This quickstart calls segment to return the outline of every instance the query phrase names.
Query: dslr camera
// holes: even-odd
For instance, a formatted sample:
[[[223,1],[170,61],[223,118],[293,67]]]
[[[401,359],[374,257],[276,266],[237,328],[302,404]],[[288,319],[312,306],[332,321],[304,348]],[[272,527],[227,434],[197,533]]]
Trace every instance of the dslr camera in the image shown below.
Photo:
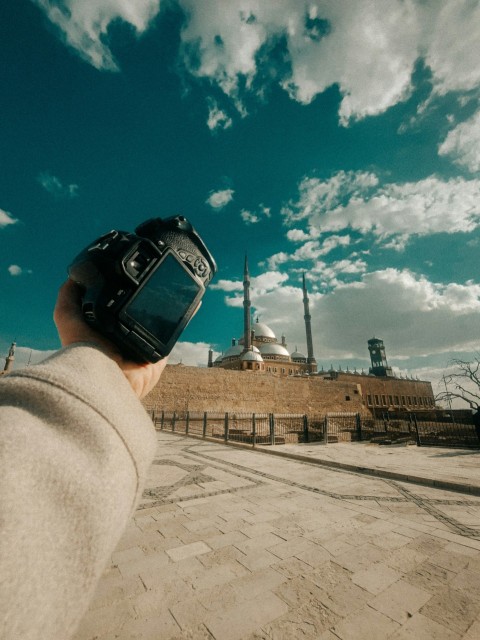
[[[97,239],[77,256],[68,268],[69,277],[82,288],[82,311],[86,322],[115,344],[124,356],[137,362],[156,362],[168,355],[197,308],[208,284],[216,272],[216,263],[201,238],[187,219],[181,215],[164,219],[153,218],[139,225],[133,233],[113,230]]]

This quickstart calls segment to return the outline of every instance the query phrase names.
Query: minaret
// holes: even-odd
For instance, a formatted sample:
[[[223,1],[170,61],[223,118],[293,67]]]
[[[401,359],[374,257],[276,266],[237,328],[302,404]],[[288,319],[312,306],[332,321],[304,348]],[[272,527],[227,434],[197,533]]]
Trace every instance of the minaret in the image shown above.
[[[305,274],[303,274],[303,292],[304,314],[306,334],[307,346],[307,362],[310,366],[309,367],[309,372],[317,372],[317,367],[316,362],[313,351],[313,346],[311,326],[311,316],[309,310],[309,300],[307,291],[305,278]]]
[[[6,374],[10,372],[13,368],[14,360],[14,356],[15,352],[16,344],[17,343],[13,342],[10,347],[8,355],[6,358],[4,369],[3,373]]]
[[[251,332],[251,313],[250,290],[250,280],[247,257],[245,254],[244,273],[244,279],[243,283],[244,291],[244,299],[243,303],[244,309],[244,352],[249,351],[251,348],[252,343]]]

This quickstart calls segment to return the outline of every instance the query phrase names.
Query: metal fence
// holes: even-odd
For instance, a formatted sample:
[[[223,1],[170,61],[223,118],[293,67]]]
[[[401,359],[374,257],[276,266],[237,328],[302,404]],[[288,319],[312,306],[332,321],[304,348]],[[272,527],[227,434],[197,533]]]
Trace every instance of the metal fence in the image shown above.
[[[329,443],[355,441],[368,441],[384,443],[405,442],[413,442],[420,446],[447,446],[480,447],[480,429],[472,424],[457,424],[452,421],[427,420],[413,413],[392,415],[387,413],[373,418],[362,416],[358,413],[330,413],[323,415],[256,413],[218,412],[181,412],[157,411],[151,408],[150,413],[156,429],[203,437],[215,438],[221,440],[239,442],[253,446],[260,445],[273,445],[308,442],[318,442]]]

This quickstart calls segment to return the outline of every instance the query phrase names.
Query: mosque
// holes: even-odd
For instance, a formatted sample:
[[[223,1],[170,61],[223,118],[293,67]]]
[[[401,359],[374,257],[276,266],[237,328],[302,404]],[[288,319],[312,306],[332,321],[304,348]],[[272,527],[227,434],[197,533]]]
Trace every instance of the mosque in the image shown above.
[[[244,294],[244,329],[243,336],[238,339],[233,339],[230,347],[213,362],[213,350],[209,351],[208,367],[216,367],[234,370],[251,370],[265,372],[283,376],[290,375],[313,374],[317,372],[317,365],[314,357],[308,294],[304,274],[303,278],[303,295],[304,315],[307,349],[307,356],[296,349],[291,354],[287,348],[285,335],[281,335],[281,342],[279,342],[274,333],[267,325],[258,321],[252,324],[251,319],[250,280],[247,256],[244,266],[244,278],[243,282]]]
[[[296,349],[292,353],[288,352],[285,334],[279,341],[270,327],[258,321],[251,323],[250,278],[247,257],[245,258],[243,284],[244,294],[243,306],[244,312],[244,334],[238,339],[233,339],[230,347],[213,361],[213,351],[209,349],[208,360],[208,367],[238,371],[251,371],[270,374],[276,377],[302,376],[338,383],[354,384],[357,390],[352,393],[362,396],[364,407],[373,413],[377,410],[397,412],[402,411],[430,411],[435,408],[435,400],[431,383],[412,378],[397,377],[387,362],[385,347],[381,339],[374,337],[368,341],[368,350],[370,355],[371,365],[367,373],[340,369],[336,371],[332,368],[328,371],[318,371],[313,349],[311,321],[308,293],[304,274],[302,284],[305,328],[307,351],[306,355]]]

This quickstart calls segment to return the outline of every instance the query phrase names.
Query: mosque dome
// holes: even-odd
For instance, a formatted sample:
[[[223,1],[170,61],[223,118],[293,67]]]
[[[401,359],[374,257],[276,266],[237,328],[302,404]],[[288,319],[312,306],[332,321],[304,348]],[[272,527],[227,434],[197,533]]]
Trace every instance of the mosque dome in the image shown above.
[[[246,361],[263,362],[263,359],[261,355],[255,347],[254,347],[250,350],[249,350],[241,355],[240,358],[241,361]]]
[[[223,355],[223,359],[229,358],[232,357],[237,357],[242,353],[243,349],[243,345],[239,344],[237,344],[228,348]]]
[[[278,343],[265,343],[260,345],[260,352],[262,355],[275,356],[282,356],[288,358],[290,357],[290,355],[286,348],[282,345]]]
[[[265,323],[255,322],[252,328],[255,333],[255,338],[264,338],[277,339],[274,333]]]
[[[292,362],[293,361],[298,361],[305,362],[307,361],[307,357],[303,354],[299,352],[296,349],[291,355]]]

